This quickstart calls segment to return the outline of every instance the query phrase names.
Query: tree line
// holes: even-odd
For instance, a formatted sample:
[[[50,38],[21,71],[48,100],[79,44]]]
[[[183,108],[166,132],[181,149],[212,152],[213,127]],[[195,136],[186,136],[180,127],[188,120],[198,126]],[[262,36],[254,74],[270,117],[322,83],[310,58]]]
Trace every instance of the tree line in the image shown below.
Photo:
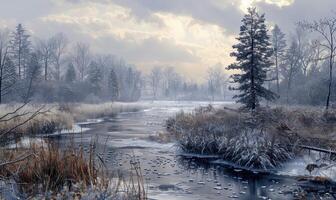
[[[0,30],[0,103],[17,101],[18,102],[23,101],[28,94],[32,100],[39,102],[77,102],[81,101],[94,102],[110,100],[115,101],[135,101],[139,99],[141,95],[141,73],[134,66],[127,64],[124,60],[112,55],[108,55],[94,54],[88,44],[80,42],[72,44],[63,33],[58,33],[48,38],[44,39],[36,38],[34,41],[22,24],[18,24],[14,30],[4,29]],[[27,84],[33,87],[28,87],[30,91],[27,91]]]
[[[230,70],[239,70],[240,72],[232,75],[231,80],[233,84],[231,90],[237,90],[238,94],[234,96],[238,102],[243,104],[245,109],[254,110],[260,106],[260,102],[265,102],[274,101],[281,104],[287,104],[324,105],[327,111],[332,103],[336,101],[334,75],[333,70],[336,46],[335,47],[336,35],[336,17],[325,18],[312,22],[302,21],[297,23],[295,32],[288,37],[278,25],[274,25],[270,35],[267,28],[264,14],[259,14],[255,8],[249,8],[247,13],[242,20],[239,36],[237,37],[238,43],[233,46],[234,51],[231,54],[237,61],[226,68]]]
[[[89,44],[81,42],[70,42],[64,33],[58,33],[48,38],[36,38],[30,35],[22,24],[18,24],[14,30],[4,29],[0,30],[0,103],[13,102],[20,102],[24,100],[29,93],[29,99],[38,102],[89,102],[112,101],[137,101],[142,97],[157,100],[161,99],[168,100],[222,100],[230,98],[228,92],[227,76],[223,73],[221,66],[209,67],[207,74],[203,78],[207,81],[203,83],[197,83],[196,81],[188,80],[182,75],[175,71],[174,67],[154,67],[148,75],[141,74],[134,66],[127,64],[124,60],[112,55],[95,54],[91,49]],[[30,83],[31,85],[29,92],[26,86]]]
[[[232,94],[228,90],[228,76],[224,73],[222,65],[218,64],[207,68],[207,73],[201,78],[206,81],[200,82],[189,80],[185,77],[177,72],[173,67],[153,67],[149,74],[145,77],[144,86],[144,92],[150,99],[155,100],[165,99],[166,100],[202,100],[206,101],[225,100],[231,100]]]

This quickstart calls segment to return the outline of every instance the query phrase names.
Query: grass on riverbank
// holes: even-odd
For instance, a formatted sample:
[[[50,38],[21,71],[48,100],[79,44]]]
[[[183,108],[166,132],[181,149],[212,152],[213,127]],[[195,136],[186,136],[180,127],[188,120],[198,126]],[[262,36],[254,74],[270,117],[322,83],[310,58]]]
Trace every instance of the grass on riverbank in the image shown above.
[[[291,108],[274,108],[262,109],[252,114],[231,109],[215,109],[210,106],[198,109],[191,113],[180,113],[167,121],[167,130],[174,135],[177,140],[179,147],[185,152],[201,154],[214,154],[219,155],[224,159],[238,165],[250,168],[267,169],[274,168],[280,165],[285,161],[294,157],[297,145],[318,145],[318,147],[333,148],[335,144],[335,140],[331,140],[330,135],[335,134],[336,120],[336,112],[332,111],[327,114],[321,110],[315,109]]]
[[[77,149],[72,145],[65,149],[60,149],[55,146],[49,144],[46,146],[32,146],[28,149],[5,150],[1,152],[3,162],[0,162],[0,178],[4,180],[14,180],[18,191],[18,195],[24,198],[52,199],[57,196],[58,198],[65,199],[113,199],[142,200],[147,198],[143,178],[139,167],[139,163],[130,162],[132,167],[130,171],[131,174],[129,180],[120,173],[105,169],[103,158],[96,156],[94,145],[91,145],[88,155],[84,153],[82,148]]]
[[[16,112],[11,113],[22,106],[18,104],[14,105],[0,105],[0,142],[11,140],[23,135],[36,134],[43,134],[52,133],[58,130],[65,129],[71,129],[75,121],[79,121],[91,118],[95,118],[110,117],[122,112],[131,112],[141,110],[142,106],[136,103],[105,103],[101,104],[70,104],[58,105],[54,104],[38,105],[29,104],[24,106]]]
[[[78,121],[84,120],[90,118],[90,119],[108,117],[114,116],[117,114],[124,112],[133,112],[138,111],[143,108],[140,104],[134,103],[127,103],[116,102],[112,103],[92,104],[73,104],[61,105],[61,109],[67,112],[72,114],[75,120]]]

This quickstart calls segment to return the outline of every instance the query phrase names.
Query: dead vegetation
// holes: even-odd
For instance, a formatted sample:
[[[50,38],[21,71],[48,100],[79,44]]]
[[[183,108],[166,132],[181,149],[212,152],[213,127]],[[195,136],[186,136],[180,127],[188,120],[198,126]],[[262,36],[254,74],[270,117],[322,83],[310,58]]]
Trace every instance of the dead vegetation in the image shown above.
[[[52,133],[58,130],[67,129],[71,129],[75,121],[82,121],[88,119],[107,117],[113,116],[122,112],[131,112],[140,110],[142,108],[139,104],[131,103],[106,103],[102,104],[68,104],[58,105],[54,104],[40,105],[32,105],[34,104],[25,105],[21,108],[22,105],[14,104],[16,105],[0,105],[0,116],[2,116],[0,122],[0,143],[4,143],[10,140],[16,139],[21,136],[25,135],[42,134],[47,134]],[[16,110],[18,112],[12,112]]]
[[[6,183],[4,187],[16,188],[14,192],[22,198],[52,199],[55,197],[63,199],[135,199],[139,200],[146,199],[146,193],[139,163],[133,161],[130,162],[131,168],[129,172],[128,178],[119,172],[111,169],[107,170],[103,158],[96,153],[94,144],[91,145],[89,153],[85,154],[82,148],[76,148],[71,144],[66,148],[62,148],[43,142],[39,145],[33,144],[19,148],[7,148],[6,144],[22,136],[29,135],[49,133],[62,129],[70,129],[75,121],[91,118],[106,117],[112,116],[122,112],[130,112],[138,110],[142,108],[136,104],[132,105],[115,103],[105,103],[107,104],[95,105],[80,104],[74,105],[34,105],[30,104],[16,105],[4,105],[0,106],[0,143],[3,148],[0,149],[0,183]]]
[[[60,109],[67,112],[72,114],[75,121],[79,121],[84,120],[89,118],[90,119],[108,117],[114,116],[117,114],[124,112],[133,112],[138,111],[143,108],[142,106],[136,103],[128,103],[114,102],[110,102],[112,103],[92,104],[64,104],[60,106]]]
[[[264,108],[252,113],[227,108],[221,109],[215,109],[210,106],[194,110],[192,113],[180,113],[167,121],[167,130],[176,137],[179,146],[182,150],[190,153],[205,154],[214,154],[219,155],[224,159],[244,167],[268,169],[277,167],[285,161],[294,157],[297,149],[301,145],[312,145],[329,149],[334,147],[335,141],[330,139],[331,135],[335,134],[336,122],[336,112],[330,111],[327,113],[316,109],[290,108]]]
[[[132,161],[130,163],[131,167],[128,178],[120,172],[106,169],[104,165],[104,160],[100,157],[96,156],[95,148],[94,144],[90,145],[89,153],[85,154],[82,148],[74,148],[72,144],[67,148],[62,150],[53,145],[49,144],[46,146],[32,146],[28,149],[6,150],[2,151],[1,155],[4,161],[0,166],[0,176],[2,180],[14,180],[18,190],[22,198],[31,198],[35,197],[44,198],[60,197],[68,199],[79,199],[83,198],[90,199],[95,199],[99,198],[108,199],[133,199],[142,200],[147,198],[144,184],[139,163]],[[27,155],[24,157],[21,155]]]

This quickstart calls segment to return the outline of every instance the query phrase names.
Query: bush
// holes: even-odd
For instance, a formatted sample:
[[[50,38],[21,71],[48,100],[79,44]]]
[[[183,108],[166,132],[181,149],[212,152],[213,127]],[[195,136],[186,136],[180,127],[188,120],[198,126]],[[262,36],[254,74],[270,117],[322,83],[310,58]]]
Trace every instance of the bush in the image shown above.
[[[207,154],[215,154],[219,155],[224,159],[238,165],[249,168],[257,168],[268,169],[277,167],[283,162],[293,157],[293,149],[286,144],[282,137],[277,137],[272,129],[270,119],[260,116],[251,117],[250,113],[240,113],[232,110],[222,109],[218,110],[201,108],[191,113],[180,113],[167,121],[167,130],[177,137],[178,145],[182,150],[190,153]]]
[[[46,146],[39,146],[33,145],[27,149],[5,150],[0,152],[1,157],[0,162],[0,176],[5,179],[14,179],[17,184],[20,194],[23,198],[42,199],[55,199],[56,195],[60,199],[80,199],[81,197],[88,199],[129,199],[140,200],[147,199],[144,183],[139,163],[131,162],[130,177],[128,181],[121,173],[112,170],[108,171],[105,167],[103,158],[97,158],[94,145],[90,145],[89,153],[85,154],[82,148],[76,149],[73,144],[63,150],[57,147],[49,144]],[[21,155],[28,155],[21,160],[16,158],[24,157]]]
[[[281,107],[269,108],[262,108],[252,113],[239,111],[232,109],[220,109],[216,110],[210,107],[204,107],[195,110],[191,113],[178,113],[175,117],[168,119],[166,123],[167,129],[177,140],[179,146],[182,150],[190,153],[205,154],[214,154],[219,155],[224,159],[233,163],[244,167],[268,169],[277,167],[286,160],[290,159],[297,153],[296,148],[300,145],[306,145],[329,149],[334,149],[336,144],[335,140],[331,139],[336,130],[336,110],[327,111],[317,108],[302,108],[295,107],[285,108]]]

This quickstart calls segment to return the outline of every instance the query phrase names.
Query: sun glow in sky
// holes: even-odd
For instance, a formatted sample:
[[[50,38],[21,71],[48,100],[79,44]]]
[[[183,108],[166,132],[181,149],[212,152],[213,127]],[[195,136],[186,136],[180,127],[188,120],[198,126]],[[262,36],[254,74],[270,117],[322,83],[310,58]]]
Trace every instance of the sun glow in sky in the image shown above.
[[[188,77],[199,80],[204,79],[208,67],[221,63],[223,68],[234,60],[229,56],[241,23],[241,19],[249,6],[256,6],[260,12],[265,12],[268,24],[279,24],[283,30],[291,30],[296,21],[304,19],[308,16],[305,11],[314,8],[314,12],[309,12],[309,17],[320,16],[330,11],[330,4],[336,5],[336,0],[326,0],[322,6],[315,0],[174,0],[47,0],[32,0],[28,1],[16,0],[0,0],[0,27],[6,26],[12,29],[17,23],[21,23],[32,33],[33,37],[47,38],[58,32],[64,32],[72,43],[83,42],[89,43],[94,51],[98,53],[108,53],[116,55],[137,66],[144,71],[148,71],[154,66],[172,66]]]

